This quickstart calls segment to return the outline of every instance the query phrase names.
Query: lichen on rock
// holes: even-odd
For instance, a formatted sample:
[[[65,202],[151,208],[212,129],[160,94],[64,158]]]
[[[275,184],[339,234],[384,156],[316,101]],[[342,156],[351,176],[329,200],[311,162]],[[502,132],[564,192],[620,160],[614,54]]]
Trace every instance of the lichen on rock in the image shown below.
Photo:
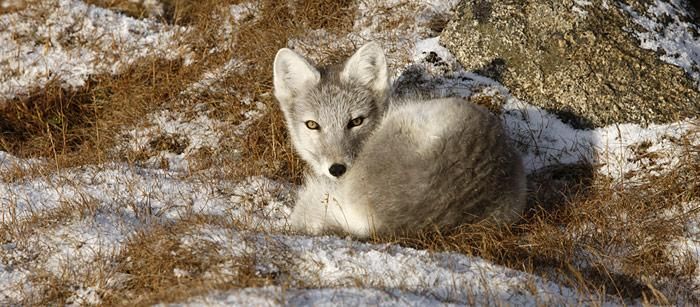
[[[632,0],[621,3],[616,1],[544,0],[505,1],[501,0],[465,0],[459,5],[455,19],[450,22],[441,35],[441,43],[454,53],[464,68],[484,74],[501,82],[520,98],[551,111],[578,128],[598,127],[616,123],[635,123],[642,124],[671,122],[700,114],[700,93],[697,86],[681,68],[662,61],[656,51],[641,48],[639,41],[632,32],[642,30],[629,13],[629,8],[646,8],[650,1]]]

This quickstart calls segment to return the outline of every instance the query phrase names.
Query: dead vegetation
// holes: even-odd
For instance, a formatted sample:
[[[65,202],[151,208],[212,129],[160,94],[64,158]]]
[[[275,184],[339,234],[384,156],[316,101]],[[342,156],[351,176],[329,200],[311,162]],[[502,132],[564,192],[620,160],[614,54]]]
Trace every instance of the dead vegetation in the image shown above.
[[[255,286],[263,286],[270,283],[268,279],[255,274],[255,258],[248,256],[235,256],[222,253],[219,247],[205,241],[189,246],[183,244],[182,237],[196,232],[196,227],[201,227],[204,223],[199,222],[195,219],[176,225],[160,225],[136,234],[119,254],[114,272],[123,276],[128,276],[123,285],[104,296],[104,303],[118,305],[149,305],[165,301],[175,302],[185,300],[192,296],[205,294],[210,291]]]
[[[139,152],[116,152],[112,150],[122,139],[122,130],[141,124],[145,114],[165,108],[192,113],[193,103],[203,104],[213,117],[233,126],[241,121],[241,114],[251,107],[237,101],[244,96],[263,103],[269,111],[251,125],[243,137],[224,130],[220,149],[214,152],[204,151],[196,157],[205,166],[217,165],[222,180],[237,180],[256,175],[300,183],[303,166],[288,143],[282,117],[271,94],[271,67],[275,52],[291,38],[302,35],[306,30],[323,28],[330,32],[345,33],[351,28],[356,4],[352,1],[306,0],[291,1],[287,6],[272,0],[261,1],[257,18],[233,26],[239,27],[227,48],[209,53],[222,39],[218,30],[225,21],[221,12],[238,1],[163,1],[162,13],[155,14],[141,2],[121,0],[95,0],[87,2],[116,10],[137,18],[157,18],[171,24],[191,26],[193,31],[182,34],[196,55],[194,64],[186,66],[179,61],[167,61],[151,58],[143,59],[118,75],[94,75],[86,86],[69,91],[53,83],[28,95],[0,105],[0,149],[22,157],[44,157],[58,168],[112,161],[138,162],[154,154]],[[532,208],[522,223],[512,227],[495,229],[482,225],[471,225],[451,233],[427,233],[421,238],[375,238],[373,242],[389,242],[434,251],[453,251],[478,256],[493,262],[561,282],[601,300],[607,295],[657,304],[673,303],[677,297],[693,297],[693,277],[700,268],[686,257],[668,254],[668,245],[683,234],[685,221],[697,213],[685,211],[682,205],[699,199],[700,152],[689,144],[679,168],[641,184],[618,185],[595,173],[592,166],[553,169],[536,177],[530,202]],[[198,226],[210,223],[236,227],[228,221],[212,221],[205,217],[182,219],[177,225],[153,225],[131,237],[117,254],[109,271],[130,276],[118,289],[101,294],[106,304],[139,305],[180,300],[212,290],[265,285],[275,281],[269,277],[254,275],[254,259],[226,257],[214,246],[185,247],[180,239]],[[234,56],[247,66],[245,74],[231,74],[216,84],[227,92],[205,91],[189,95],[179,94],[210,68],[221,66]],[[69,283],[50,274],[38,274],[42,284],[50,285],[43,299],[31,303],[65,303],[70,298]],[[233,278],[212,281],[204,275],[220,269],[221,263],[233,263],[239,273]],[[177,151],[188,145],[172,137],[164,137],[150,145],[157,150]],[[5,229],[0,237],[3,241],[21,240],[22,232]],[[22,180],[22,170],[16,170],[7,180]],[[94,278],[106,280],[115,276],[106,274]],[[240,156],[231,155],[235,147],[240,149]],[[176,276],[179,269],[189,274]]]

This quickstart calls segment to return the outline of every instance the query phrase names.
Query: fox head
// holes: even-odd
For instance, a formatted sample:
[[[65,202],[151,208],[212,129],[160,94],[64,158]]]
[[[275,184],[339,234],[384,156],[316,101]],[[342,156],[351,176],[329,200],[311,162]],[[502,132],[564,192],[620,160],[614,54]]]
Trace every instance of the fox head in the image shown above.
[[[351,168],[366,139],[378,125],[387,107],[390,87],[386,60],[382,49],[378,44],[371,42],[361,47],[344,63],[324,68],[317,69],[301,56],[287,48],[280,49],[276,55],[273,67],[274,81],[274,93],[283,112],[291,140],[300,157],[307,162],[315,173],[333,178],[339,178]]]

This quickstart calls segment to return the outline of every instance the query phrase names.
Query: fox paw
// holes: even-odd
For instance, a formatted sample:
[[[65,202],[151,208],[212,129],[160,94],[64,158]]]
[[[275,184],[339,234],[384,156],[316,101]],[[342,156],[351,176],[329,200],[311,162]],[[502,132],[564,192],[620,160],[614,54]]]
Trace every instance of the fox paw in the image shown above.
[[[319,218],[314,218],[309,216],[305,214],[304,210],[300,210],[297,208],[295,208],[290,217],[290,230],[295,232],[304,233],[312,235],[316,235],[320,234],[324,232],[326,228],[325,221]]]

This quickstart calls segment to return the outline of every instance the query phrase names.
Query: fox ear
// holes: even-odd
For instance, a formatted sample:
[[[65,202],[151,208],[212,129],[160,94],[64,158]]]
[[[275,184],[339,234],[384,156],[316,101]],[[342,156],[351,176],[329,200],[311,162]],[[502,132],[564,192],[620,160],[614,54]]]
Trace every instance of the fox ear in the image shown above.
[[[320,79],[320,72],[302,57],[290,49],[282,48],[277,53],[273,65],[274,93],[277,99],[283,104],[287,103],[292,98],[307,89],[317,85]]]
[[[348,82],[354,81],[366,86],[378,93],[383,95],[389,88],[388,71],[386,60],[382,49],[376,42],[369,42],[356,51],[346,62],[343,70],[340,75],[341,80]]]

